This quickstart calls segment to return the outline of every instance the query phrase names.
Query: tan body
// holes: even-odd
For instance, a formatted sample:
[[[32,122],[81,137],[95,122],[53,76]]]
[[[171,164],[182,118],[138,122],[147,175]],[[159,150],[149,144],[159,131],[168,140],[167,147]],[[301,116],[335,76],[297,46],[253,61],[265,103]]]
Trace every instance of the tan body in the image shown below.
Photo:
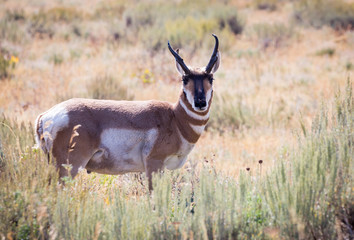
[[[209,111],[212,99],[212,75],[219,65],[219,60],[209,71],[196,69],[192,71],[183,65],[184,71],[177,61],[177,68],[184,78],[184,85],[178,101],[173,105],[167,102],[155,101],[121,101],[82,99],[72,99],[59,104],[39,115],[36,121],[36,141],[45,153],[53,155],[60,177],[69,175],[66,164],[71,164],[71,177],[75,176],[80,168],[85,168],[90,171],[106,174],[120,174],[130,172],[146,172],[149,179],[149,188],[152,189],[151,177],[153,173],[165,167],[169,169],[175,169],[183,166],[188,155],[199,138],[209,118]],[[197,101],[194,94],[200,94]],[[217,46],[213,53],[217,53]]]

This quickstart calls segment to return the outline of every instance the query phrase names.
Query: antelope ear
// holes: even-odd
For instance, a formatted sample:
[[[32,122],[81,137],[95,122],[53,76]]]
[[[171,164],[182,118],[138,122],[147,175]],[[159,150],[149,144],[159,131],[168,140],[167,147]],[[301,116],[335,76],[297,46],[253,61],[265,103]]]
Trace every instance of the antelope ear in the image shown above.
[[[211,71],[211,74],[214,74],[218,69],[220,65],[221,61],[221,58],[220,53],[218,50],[216,57],[217,55],[217,60],[214,65]]]
[[[186,75],[186,74],[181,65],[176,61],[176,68],[180,75],[182,76]],[[179,54],[179,49],[176,49],[177,54]]]

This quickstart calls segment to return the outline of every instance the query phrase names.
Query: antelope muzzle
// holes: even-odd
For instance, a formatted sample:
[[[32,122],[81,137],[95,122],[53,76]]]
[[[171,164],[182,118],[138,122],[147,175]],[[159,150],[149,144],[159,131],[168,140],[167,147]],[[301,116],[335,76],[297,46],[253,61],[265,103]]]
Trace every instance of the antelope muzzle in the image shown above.
[[[194,101],[195,107],[201,110],[205,110],[206,106],[207,106],[205,93],[204,92],[203,90],[197,90],[195,96]]]

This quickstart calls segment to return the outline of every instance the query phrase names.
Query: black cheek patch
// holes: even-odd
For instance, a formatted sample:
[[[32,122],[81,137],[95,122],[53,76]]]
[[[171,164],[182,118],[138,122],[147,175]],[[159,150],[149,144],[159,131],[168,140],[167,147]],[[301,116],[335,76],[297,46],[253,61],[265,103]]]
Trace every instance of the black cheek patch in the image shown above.
[[[187,77],[183,77],[182,80],[184,85],[187,85],[189,79]]]
[[[214,79],[212,75],[208,75],[210,76],[207,76],[207,79],[211,85],[213,83]]]

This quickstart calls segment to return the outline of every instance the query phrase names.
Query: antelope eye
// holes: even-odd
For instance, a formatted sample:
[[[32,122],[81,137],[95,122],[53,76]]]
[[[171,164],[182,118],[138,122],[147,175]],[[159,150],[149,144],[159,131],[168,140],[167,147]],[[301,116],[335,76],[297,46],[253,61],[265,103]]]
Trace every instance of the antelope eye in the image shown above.
[[[182,80],[184,85],[186,85],[188,82],[188,78],[183,78]]]
[[[212,84],[214,80],[214,78],[212,77],[209,78],[209,83]]]

